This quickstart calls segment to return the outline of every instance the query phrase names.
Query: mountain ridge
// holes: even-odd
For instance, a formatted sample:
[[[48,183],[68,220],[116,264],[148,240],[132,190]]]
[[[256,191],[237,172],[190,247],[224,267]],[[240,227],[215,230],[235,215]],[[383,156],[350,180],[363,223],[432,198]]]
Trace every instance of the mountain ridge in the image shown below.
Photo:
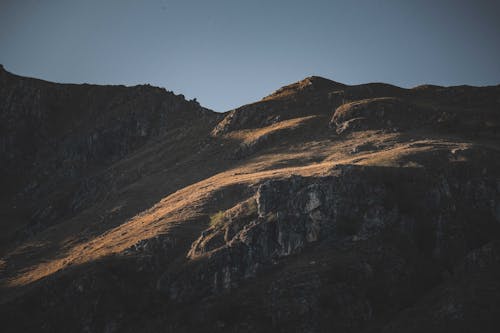
[[[314,76],[283,87],[259,101],[219,114],[161,88],[50,84],[54,91],[45,87],[46,82],[0,78],[0,101],[2,164],[2,182],[12,185],[2,190],[2,242],[0,266],[0,313],[7,332],[24,331],[162,331],[166,326],[169,331],[329,331],[441,331],[448,326],[462,332],[472,327],[487,331],[498,324],[496,301],[498,294],[498,240],[500,220],[500,149],[500,86],[478,87],[459,86],[405,89],[381,83],[350,86]],[[69,116],[76,111],[90,116],[79,123]],[[429,308],[436,308],[433,320],[420,320]],[[472,301],[477,297],[493,310],[487,312]],[[64,134],[51,139],[56,123]],[[29,321],[21,319],[31,310]],[[490,289],[490,297],[480,294]],[[479,312],[485,319],[473,318]],[[471,288],[461,287],[467,280]]]

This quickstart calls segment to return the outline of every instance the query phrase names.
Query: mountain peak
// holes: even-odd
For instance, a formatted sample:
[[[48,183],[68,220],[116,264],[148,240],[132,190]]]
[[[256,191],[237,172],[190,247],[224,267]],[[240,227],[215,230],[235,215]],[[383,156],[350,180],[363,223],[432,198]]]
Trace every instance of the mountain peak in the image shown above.
[[[263,98],[263,100],[281,99],[298,93],[305,92],[316,92],[324,90],[332,90],[344,88],[346,85],[335,81],[318,76],[310,76],[291,84],[282,87],[277,90],[271,94]]]

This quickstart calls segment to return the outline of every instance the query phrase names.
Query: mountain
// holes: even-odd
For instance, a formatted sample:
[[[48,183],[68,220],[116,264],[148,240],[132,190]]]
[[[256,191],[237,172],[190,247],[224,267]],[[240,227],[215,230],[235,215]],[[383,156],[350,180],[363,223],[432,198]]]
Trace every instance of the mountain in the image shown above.
[[[380,82],[351,86],[314,76],[281,88],[260,101],[223,113],[214,112],[165,89],[144,85],[134,87],[60,84],[13,75],[0,66],[0,212],[0,317],[3,332],[385,332],[497,332],[500,324],[500,87],[442,87],[428,85],[405,89]]]

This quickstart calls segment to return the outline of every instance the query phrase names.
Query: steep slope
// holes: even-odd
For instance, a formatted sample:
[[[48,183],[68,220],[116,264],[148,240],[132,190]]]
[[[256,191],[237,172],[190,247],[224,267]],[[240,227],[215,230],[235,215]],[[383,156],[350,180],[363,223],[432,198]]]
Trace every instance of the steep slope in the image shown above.
[[[5,240],[0,265],[0,316],[6,331],[171,332],[214,331],[345,332],[440,331],[497,331],[499,314],[500,158],[500,87],[449,87],[423,86],[408,90],[380,83],[350,86],[313,76],[282,88],[260,101],[219,115],[155,87],[112,87],[61,85],[18,77],[3,71],[0,83],[0,111],[6,127],[1,130],[3,159],[17,170],[7,167],[2,177],[13,181],[2,192],[8,217],[2,220]],[[39,215],[40,208],[55,207],[51,202],[63,203],[53,213]]]
[[[175,149],[182,153],[184,141],[189,151],[194,143],[190,137],[200,136],[217,121],[218,115],[164,89],[148,86],[135,87],[56,84],[34,79],[18,77],[7,72],[1,67],[0,72],[0,142],[1,152],[0,159],[2,190],[4,232],[2,236],[9,237],[8,227],[17,228],[17,238],[21,239],[71,217],[108,195],[112,187],[123,187],[132,183],[146,171],[150,157],[134,162],[133,166],[111,167],[142,148],[150,148],[159,142],[178,145]],[[20,224],[26,224],[25,229],[19,229]],[[2,246],[8,240],[2,238]]]

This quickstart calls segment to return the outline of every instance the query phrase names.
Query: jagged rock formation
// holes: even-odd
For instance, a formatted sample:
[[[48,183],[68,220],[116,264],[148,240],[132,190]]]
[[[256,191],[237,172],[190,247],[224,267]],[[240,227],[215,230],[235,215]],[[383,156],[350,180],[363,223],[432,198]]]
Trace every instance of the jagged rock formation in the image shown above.
[[[310,249],[313,265],[323,265],[328,254],[355,253],[361,249],[372,249],[378,252],[361,258],[357,269],[331,282],[331,276],[317,276],[310,281],[303,281],[303,288],[321,288],[322,293],[331,293],[331,302],[341,305],[350,315],[333,319],[316,299],[307,299],[302,302],[309,312],[301,319],[307,321],[312,312],[318,314],[313,327],[328,327],[332,325],[358,330],[376,318],[377,314],[403,307],[405,303],[414,303],[429,284],[440,282],[478,248],[493,241],[500,230],[500,195],[497,169],[484,173],[468,165],[457,164],[435,174],[422,168],[403,168],[340,166],[332,170],[332,176],[303,178],[295,177],[285,180],[274,180],[263,183],[250,203],[246,201],[232,208],[218,224],[203,232],[188,254],[188,258],[199,260],[179,275],[161,282],[171,300],[181,301],[219,293],[239,287],[247,279],[255,278],[259,273],[279,264],[283,258],[295,255]],[[457,312],[452,315],[459,317],[467,316],[469,310],[482,311],[473,305],[471,310],[459,299],[445,302]],[[297,312],[288,318],[271,313],[273,321],[281,323],[297,318]],[[267,306],[272,306],[272,300],[266,297]],[[383,262],[386,257],[392,260],[390,264]],[[488,319],[495,322],[493,312]],[[281,313],[282,309],[277,305],[276,312]],[[465,176],[469,179],[465,184],[462,180]],[[357,323],[349,323],[357,317]],[[343,299],[350,299],[346,305]],[[459,326],[460,318],[454,324]]]
[[[195,331],[238,332],[416,332],[469,331],[496,332],[500,326],[500,149],[500,87],[452,87],[422,86],[410,90],[379,83],[350,86],[314,76],[280,89],[260,101],[220,115],[157,87],[144,86],[128,87],[56,84],[13,75],[0,69],[0,139],[2,178],[2,242],[0,262],[0,318],[5,332],[136,332],[191,332]]]

